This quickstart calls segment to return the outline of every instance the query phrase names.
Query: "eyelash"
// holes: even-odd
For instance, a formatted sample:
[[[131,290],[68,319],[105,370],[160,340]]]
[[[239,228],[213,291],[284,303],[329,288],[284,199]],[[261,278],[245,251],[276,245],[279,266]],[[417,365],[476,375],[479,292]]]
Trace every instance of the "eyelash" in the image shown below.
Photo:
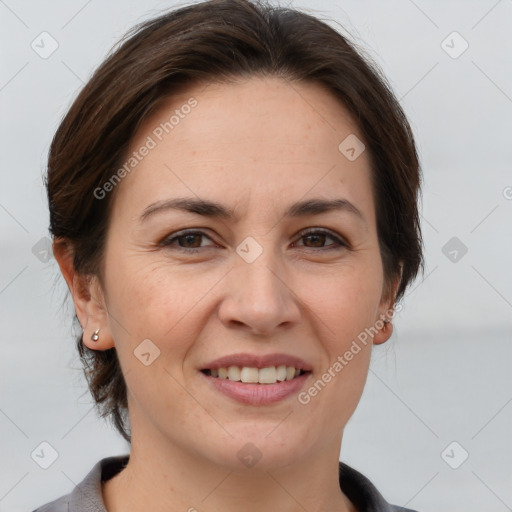
[[[328,246],[327,248],[318,248],[324,251],[331,250],[350,249],[349,244],[339,237],[327,230],[316,228],[311,228],[301,233],[299,240],[308,236],[315,235],[325,235],[336,243],[330,245],[335,247]],[[202,231],[191,230],[189,231],[184,231],[174,236],[165,239],[158,245],[166,247],[170,247],[174,241],[193,235],[203,236],[211,240],[211,238]],[[187,248],[176,246],[173,249],[187,253],[198,253],[202,248]],[[316,252],[316,248],[305,248],[309,250]]]

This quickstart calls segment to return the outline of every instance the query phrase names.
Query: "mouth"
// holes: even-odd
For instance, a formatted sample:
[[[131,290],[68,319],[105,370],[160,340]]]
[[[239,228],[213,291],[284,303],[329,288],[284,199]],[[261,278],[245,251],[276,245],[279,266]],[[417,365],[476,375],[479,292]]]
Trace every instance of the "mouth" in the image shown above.
[[[276,366],[269,366],[261,368],[255,367],[230,365],[232,366],[221,367],[201,370],[204,375],[218,379],[225,379],[235,382],[240,382],[246,384],[260,384],[269,385],[292,380],[312,372],[298,367],[282,365]]]
[[[263,354],[238,353],[224,356],[208,363],[199,369],[205,381],[212,389],[237,402],[253,406],[267,406],[288,399],[297,394],[311,378],[313,366],[297,356],[283,353]]]

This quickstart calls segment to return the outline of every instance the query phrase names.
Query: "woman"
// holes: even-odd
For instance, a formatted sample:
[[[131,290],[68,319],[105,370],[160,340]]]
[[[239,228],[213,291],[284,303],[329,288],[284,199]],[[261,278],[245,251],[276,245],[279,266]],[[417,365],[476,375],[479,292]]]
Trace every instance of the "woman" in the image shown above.
[[[81,92],[58,129],[50,149],[47,182],[54,253],[72,296],[82,332],[77,342],[93,397],[103,416],[108,416],[131,446],[129,455],[101,459],[71,493],[37,510],[44,511],[230,511],[409,511],[390,504],[366,477],[339,460],[343,430],[359,402],[367,376],[372,346],[389,340],[396,305],[422,266],[422,245],[417,206],[421,176],[414,140],[408,122],[385,81],[340,34],[314,17],[292,10],[241,0],[214,0],[175,10],[140,25],[100,67]]]

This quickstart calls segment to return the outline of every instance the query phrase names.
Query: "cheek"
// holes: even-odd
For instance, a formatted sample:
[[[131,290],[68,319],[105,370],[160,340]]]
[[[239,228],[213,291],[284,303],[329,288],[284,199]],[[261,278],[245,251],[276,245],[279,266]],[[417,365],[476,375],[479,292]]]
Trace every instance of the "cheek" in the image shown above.
[[[160,349],[162,362],[168,355],[172,356],[168,364],[177,365],[182,361],[186,352],[199,336],[204,324],[205,307],[209,306],[209,290],[213,290],[220,277],[216,272],[203,272],[174,265],[159,258],[148,263],[149,258],[147,254],[137,254],[119,260],[116,265],[111,266],[107,286],[109,290],[109,312],[111,329],[121,358],[126,354],[124,358],[128,363],[130,355],[143,340],[149,339]]]
[[[181,309],[184,309],[186,296],[179,274],[176,270],[167,269],[161,264],[155,264],[151,260],[151,255],[142,253],[129,255],[116,258],[112,250],[110,270],[108,270],[109,312],[125,324],[127,329],[134,336],[147,336],[153,333],[154,328],[171,328],[173,317],[179,315]],[[189,286],[187,291],[194,291]],[[124,250],[116,253],[123,254]]]
[[[315,384],[306,391],[317,414],[331,414],[339,420],[348,421],[359,401],[366,382],[370,362],[372,343],[368,330],[373,324],[380,297],[379,277],[378,268],[348,266],[336,272],[330,279],[325,279],[320,287],[308,287],[314,291],[307,296],[308,307],[315,313],[312,317],[318,330],[315,335],[322,343],[322,348],[326,356],[322,372]]]
[[[311,276],[304,276],[301,288],[308,291],[301,295],[306,308],[314,313],[313,318],[316,318],[316,324],[325,334],[322,338],[328,341],[329,352],[335,351],[336,355],[342,350],[365,329],[373,325],[381,296],[382,278],[378,264],[374,266],[348,265],[338,268],[329,275],[319,278]]]

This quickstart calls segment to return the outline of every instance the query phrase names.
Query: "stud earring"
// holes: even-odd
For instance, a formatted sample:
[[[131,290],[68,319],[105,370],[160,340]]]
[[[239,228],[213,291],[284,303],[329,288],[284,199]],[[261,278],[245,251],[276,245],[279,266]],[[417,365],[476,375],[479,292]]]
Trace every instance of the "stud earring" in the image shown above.
[[[91,340],[96,342],[100,339],[99,338],[98,334],[100,330],[99,328],[92,334],[91,339]]]

